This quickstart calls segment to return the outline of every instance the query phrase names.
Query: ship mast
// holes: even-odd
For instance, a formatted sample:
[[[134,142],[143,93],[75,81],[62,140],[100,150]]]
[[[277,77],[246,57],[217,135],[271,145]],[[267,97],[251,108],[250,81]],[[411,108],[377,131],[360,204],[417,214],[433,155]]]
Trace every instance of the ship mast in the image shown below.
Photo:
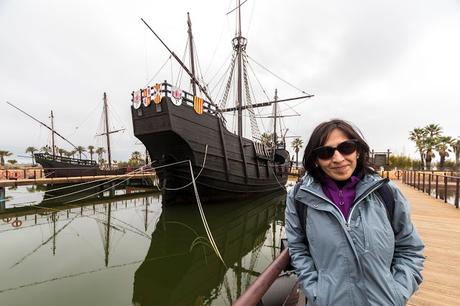
[[[232,40],[234,49],[237,55],[237,99],[236,103],[238,124],[238,136],[242,136],[243,129],[242,120],[242,110],[243,105],[242,98],[242,89],[243,91],[242,84],[243,80],[242,73],[242,54],[246,48],[247,40],[242,36],[241,31],[241,7],[240,0],[237,0],[237,12],[238,16],[237,31],[237,36]]]
[[[95,136],[100,136],[105,135],[106,137],[107,146],[108,164],[109,169],[111,169],[111,163],[112,165],[111,158],[111,154],[110,137],[109,135],[117,132],[122,131],[125,129],[120,129],[112,131],[109,130],[108,108],[107,98],[106,92],[104,92],[103,97],[104,104],[103,106],[104,126],[104,132]]]
[[[192,80],[196,79],[195,72],[194,54],[193,41],[192,29],[191,26],[192,26],[190,17],[189,12],[187,12],[187,16],[188,18],[187,22],[188,26],[188,31],[190,50],[190,61],[192,77],[190,81],[192,85],[193,95],[196,96],[196,83]]]
[[[54,123],[54,119],[53,112],[51,109],[51,116],[50,114],[51,122],[52,139],[52,152],[53,158],[54,160],[56,155],[55,148],[55,138]]]
[[[275,93],[274,102],[275,100],[274,107],[274,119],[273,136],[273,141],[274,147],[276,150],[277,146],[277,132],[276,134],[277,128],[277,99],[278,101],[277,89],[275,89]]]
[[[104,108],[105,124],[105,128],[107,144],[108,163],[109,169],[111,169],[111,157],[110,140],[109,127],[108,116],[107,97],[106,93],[105,91],[103,96],[104,104]]]

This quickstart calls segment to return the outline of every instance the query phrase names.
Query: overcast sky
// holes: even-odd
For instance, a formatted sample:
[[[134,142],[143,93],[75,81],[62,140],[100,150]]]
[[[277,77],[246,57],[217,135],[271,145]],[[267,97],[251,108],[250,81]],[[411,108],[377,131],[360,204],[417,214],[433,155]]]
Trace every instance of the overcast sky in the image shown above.
[[[322,121],[338,117],[352,122],[361,129],[371,148],[377,151],[391,150],[396,153],[417,156],[414,146],[408,139],[409,130],[433,123],[439,124],[447,136],[460,137],[458,120],[460,113],[460,0],[397,0],[375,1],[371,0],[329,1],[293,0],[289,1],[249,0],[243,4],[243,35],[248,38],[247,54],[289,84],[316,96],[302,103],[292,102],[282,107],[289,113],[293,107],[301,116],[288,118],[285,122],[291,136],[301,136],[305,144],[313,128]],[[111,109],[112,127],[127,129],[112,137],[114,160],[127,160],[132,150],[144,151],[143,147],[133,135],[130,108],[131,91],[146,86],[148,81],[157,82],[178,77],[169,67],[159,71],[170,55],[139,19],[143,17],[178,55],[183,55],[186,43],[186,14],[190,11],[200,67],[204,77],[212,80],[231,52],[231,40],[234,34],[235,14],[226,15],[235,5],[235,0],[101,1],[50,1],[0,0],[0,150],[12,151],[18,161],[27,146],[42,147],[50,141],[49,131],[5,103],[9,101],[48,124],[49,114],[53,109],[56,129],[77,145],[103,145],[95,134],[99,131],[103,92],[107,92]],[[280,99],[300,94],[293,88],[266,73],[252,82],[261,82],[270,97],[278,87]],[[67,147],[60,140],[57,145]]]

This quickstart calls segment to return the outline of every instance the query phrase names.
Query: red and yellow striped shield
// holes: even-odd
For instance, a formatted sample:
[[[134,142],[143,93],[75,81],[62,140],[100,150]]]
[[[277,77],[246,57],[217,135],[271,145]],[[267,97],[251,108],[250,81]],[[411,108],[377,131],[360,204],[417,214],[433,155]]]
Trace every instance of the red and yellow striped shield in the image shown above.
[[[203,112],[203,98],[197,97],[199,96],[194,96],[193,105],[194,103],[194,109],[197,114],[202,114]]]

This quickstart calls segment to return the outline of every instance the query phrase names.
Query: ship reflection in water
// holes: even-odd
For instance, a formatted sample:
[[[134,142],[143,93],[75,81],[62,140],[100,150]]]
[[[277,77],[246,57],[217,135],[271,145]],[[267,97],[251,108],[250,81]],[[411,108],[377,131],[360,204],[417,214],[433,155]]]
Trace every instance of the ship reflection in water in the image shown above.
[[[226,203],[206,206],[206,215],[215,240],[226,266],[218,259],[209,243],[204,242],[206,235],[197,210],[182,206],[168,206],[164,208],[156,229],[152,236],[152,241],[145,260],[135,273],[133,303],[139,305],[230,305],[250,285],[252,281],[276,255],[281,232],[277,225],[283,217],[284,192],[234,203]]]
[[[122,189],[103,196],[91,197],[87,189],[84,194],[61,197],[65,193],[60,190],[26,189],[20,187],[16,190],[7,190],[9,201],[16,205],[6,204],[0,212],[0,249],[2,253],[0,264],[0,305],[146,305],[229,305],[241,294],[279,253],[280,240],[284,235],[283,218],[285,193],[277,193],[235,202],[204,204],[204,211],[216,243],[226,265],[218,259],[209,243],[196,205],[161,206],[161,194],[133,189]],[[40,197],[44,200],[39,205],[29,205],[30,199],[35,200]]]

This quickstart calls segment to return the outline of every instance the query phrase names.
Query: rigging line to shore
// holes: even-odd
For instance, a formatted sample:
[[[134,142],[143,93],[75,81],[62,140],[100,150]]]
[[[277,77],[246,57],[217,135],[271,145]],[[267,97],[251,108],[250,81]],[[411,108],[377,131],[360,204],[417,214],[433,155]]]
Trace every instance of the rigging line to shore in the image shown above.
[[[45,201],[55,200],[60,198],[67,197],[71,195],[76,194],[102,186],[107,183],[110,183],[119,179],[120,178],[114,178],[109,180],[105,179],[101,179],[92,181],[69,185],[58,188],[51,190],[54,191],[61,190],[69,188],[73,188],[87,184],[93,183],[96,182],[102,182],[102,183],[72,192],[57,196],[48,198],[49,199],[44,199],[39,203],[47,202]],[[142,168],[139,168],[124,175],[124,176],[128,176],[127,178],[121,181],[122,183],[128,180],[136,174],[136,172],[142,172]],[[92,196],[100,193],[100,191],[90,195],[88,196]],[[21,203],[17,203],[18,204],[22,204],[29,203],[31,202],[25,202]],[[86,198],[81,198],[74,201],[77,201]],[[114,187],[115,186],[111,186],[109,189]],[[150,163],[146,165],[151,165],[151,163]],[[116,186],[119,184],[115,185]]]
[[[199,196],[195,181],[194,175],[193,174],[193,170],[191,161],[189,161],[190,175],[191,173],[192,178],[193,186],[197,203],[202,221],[211,244],[212,245],[215,252],[218,257],[222,262],[226,269],[228,269],[228,267],[223,259],[215,242],[205,216]]]
[[[158,260],[189,254],[189,252],[182,252],[166,256],[162,256],[151,258],[142,259],[122,264],[115,265],[87,271],[66,275],[45,280],[41,281],[38,281],[13,287],[2,289],[0,289],[0,294],[8,291],[12,291],[25,288],[43,284],[50,282],[76,277],[84,275],[89,274],[100,272],[106,270],[115,269],[146,262],[152,262]]]
[[[124,180],[101,191],[96,192],[87,196],[63,203],[64,204],[72,203],[78,201],[85,199],[90,197],[104,192],[113,188],[130,179],[137,172],[143,169],[139,168],[127,174],[128,177]],[[105,182],[105,178],[103,183],[70,193],[42,200],[40,203],[51,200],[54,200],[58,198],[66,197],[70,195],[80,193],[84,191],[92,189],[114,181],[119,178],[115,178]],[[158,166],[152,169],[155,170],[187,162],[190,162],[190,160],[185,160],[183,161],[175,162],[170,164]],[[196,178],[198,178],[202,171],[203,170],[207,154],[208,145],[206,145],[205,150],[205,156],[202,167]],[[61,189],[69,188],[81,185],[82,184],[76,184],[63,187]],[[32,203],[30,201],[28,202],[14,204],[17,205],[28,203]],[[144,166],[149,166],[155,161],[152,161]],[[187,186],[180,187],[180,189],[190,186],[190,182]]]
[[[305,94],[310,95],[310,94],[301,89],[297,87],[291,83],[285,80],[278,76],[267,68],[263,66],[263,65],[259,63],[254,59],[248,55],[247,55],[249,59],[258,65],[258,66],[262,68],[283,82]]]
[[[208,145],[207,143],[205,146],[205,156],[204,156],[202,165],[200,170],[198,174],[194,179],[192,175],[192,181],[189,183],[183,186],[176,188],[167,188],[165,187],[164,186],[165,190],[172,191],[180,190],[185,188],[189,186],[195,182],[193,181],[198,179],[198,178],[201,174],[204,168],[206,161],[207,157]],[[188,161],[190,161],[189,159]]]
[[[64,190],[69,188],[73,188],[97,182],[104,182],[108,180],[104,177],[103,179],[99,179],[92,181],[88,181],[80,183],[73,184],[53,189],[51,191],[55,192],[56,191]],[[53,197],[46,199],[42,200],[42,202],[52,200],[50,199],[55,199],[62,196],[55,196],[57,197]],[[33,203],[37,201],[28,201],[30,202],[24,202],[15,204],[13,205],[24,204]],[[14,199],[19,199],[28,197],[29,196],[25,195],[21,197],[15,197]],[[94,188],[99,186],[101,185],[95,185],[91,187]],[[86,191],[87,189],[83,190],[77,191],[79,192]],[[64,196],[67,196],[71,194],[65,194]],[[6,200],[8,201],[13,200],[11,199]]]

